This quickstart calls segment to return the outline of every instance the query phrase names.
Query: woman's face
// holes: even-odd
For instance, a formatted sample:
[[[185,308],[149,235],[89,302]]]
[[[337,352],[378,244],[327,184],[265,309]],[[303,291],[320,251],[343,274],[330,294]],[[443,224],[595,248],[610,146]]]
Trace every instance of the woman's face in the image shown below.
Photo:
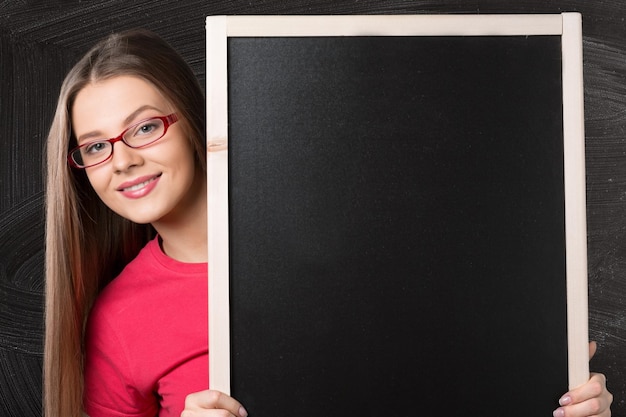
[[[106,162],[86,169],[87,176],[96,193],[107,206],[120,215],[137,223],[174,222],[184,217],[184,213],[191,205],[198,204],[198,199],[204,195],[200,187],[204,187],[203,176],[197,174],[192,147],[184,132],[183,125],[180,121],[171,125],[164,136],[156,142],[144,148],[133,149],[120,141],[114,144],[112,157]],[[71,110],[72,126],[79,145],[87,142],[116,137],[130,125],[150,117],[168,115],[176,111],[154,86],[140,78],[131,76],[120,76],[89,84],[78,93]]]

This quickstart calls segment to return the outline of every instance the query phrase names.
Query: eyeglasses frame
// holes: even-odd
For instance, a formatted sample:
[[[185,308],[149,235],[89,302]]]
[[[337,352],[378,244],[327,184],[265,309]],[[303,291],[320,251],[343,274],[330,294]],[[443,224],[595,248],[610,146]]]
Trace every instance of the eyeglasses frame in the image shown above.
[[[68,163],[73,167],[79,169],[84,169],[96,166],[106,162],[112,158],[114,149],[113,145],[117,142],[122,141],[127,146],[132,149],[140,149],[148,146],[156,142],[165,136],[170,126],[180,120],[175,112],[165,116],[155,116],[140,120],[125,129],[121,134],[114,138],[91,141],[75,147],[68,152],[67,157]],[[153,119],[160,119],[164,125],[164,131],[161,136],[147,143],[137,146],[132,146],[125,141],[124,137],[127,132],[139,125]],[[76,151],[97,142],[107,142],[111,144],[111,154],[105,159],[95,164],[83,166],[80,165],[75,162],[72,156]]]

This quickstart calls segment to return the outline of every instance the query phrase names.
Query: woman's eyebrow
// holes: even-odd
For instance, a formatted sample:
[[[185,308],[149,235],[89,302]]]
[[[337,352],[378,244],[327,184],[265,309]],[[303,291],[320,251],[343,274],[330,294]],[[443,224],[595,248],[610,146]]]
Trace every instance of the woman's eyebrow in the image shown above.
[[[128,116],[124,120],[124,124],[127,125],[131,123],[139,114],[146,110],[154,110],[161,111],[160,109],[154,106],[150,105],[143,105],[134,111]]]
[[[102,136],[101,132],[96,130],[97,131],[92,131],[84,134],[82,135],[77,138],[77,143],[79,144],[82,142],[87,139],[96,138],[102,138]]]

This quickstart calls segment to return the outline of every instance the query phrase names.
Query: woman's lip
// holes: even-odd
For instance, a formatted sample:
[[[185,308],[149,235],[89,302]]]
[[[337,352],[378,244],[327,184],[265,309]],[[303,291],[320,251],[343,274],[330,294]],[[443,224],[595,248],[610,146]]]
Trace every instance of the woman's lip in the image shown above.
[[[120,192],[125,196],[129,198],[139,198],[144,196],[148,194],[156,186],[161,174],[153,176],[144,176],[121,184],[116,190]]]
[[[125,182],[119,185],[116,190],[119,191],[124,191],[125,189],[133,187],[143,183],[154,179],[160,176],[162,174],[158,174],[156,175],[148,175],[136,178],[135,180]]]

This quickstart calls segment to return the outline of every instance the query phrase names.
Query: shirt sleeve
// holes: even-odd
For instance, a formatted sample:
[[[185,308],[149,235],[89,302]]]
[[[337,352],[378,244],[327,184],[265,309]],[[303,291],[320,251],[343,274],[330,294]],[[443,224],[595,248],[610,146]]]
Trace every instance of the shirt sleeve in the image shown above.
[[[158,415],[159,402],[151,388],[138,386],[133,376],[133,367],[124,340],[121,340],[114,327],[110,325],[105,314],[100,309],[94,309],[90,315],[87,326],[85,342],[84,393],[84,406],[86,414],[90,417],[154,417]]]

